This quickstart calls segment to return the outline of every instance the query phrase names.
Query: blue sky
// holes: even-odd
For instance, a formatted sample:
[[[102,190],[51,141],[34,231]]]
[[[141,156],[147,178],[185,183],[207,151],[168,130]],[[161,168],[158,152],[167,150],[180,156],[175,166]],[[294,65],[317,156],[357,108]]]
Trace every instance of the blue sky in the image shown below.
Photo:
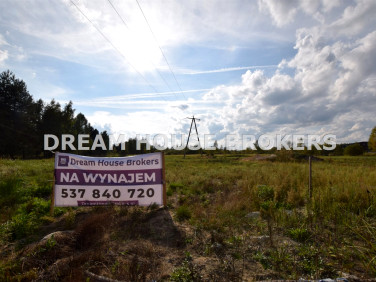
[[[113,133],[121,133],[133,138],[137,134],[187,134],[190,124],[186,117],[194,115],[200,118],[199,129],[200,134],[213,134],[219,142],[227,134],[336,134],[339,142],[365,141],[376,124],[375,114],[376,96],[376,67],[374,63],[376,52],[376,0],[338,0],[286,1],[272,0],[244,1],[226,0],[211,1],[137,0],[14,1],[2,0],[0,4],[0,70],[10,70],[25,81],[32,96],[49,102],[52,98],[64,105],[71,100],[77,113],[82,112],[94,127]],[[151,33],[142,12],[152,29]]]

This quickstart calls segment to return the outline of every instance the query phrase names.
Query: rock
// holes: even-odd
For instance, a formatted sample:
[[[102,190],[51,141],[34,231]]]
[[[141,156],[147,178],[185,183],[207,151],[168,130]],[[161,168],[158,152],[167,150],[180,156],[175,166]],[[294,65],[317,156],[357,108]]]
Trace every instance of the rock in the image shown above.
[[[270,236],[266,235],[261,235],[263,236],[252,236],[248,238],[251,240],[258,241],[262,243],[262,242],[266,242],[270,240]]]
[[[71,236],[73,233],[74,232],[70,230],[68,231],[57,231],[49,234],[42,238],[40,242],[43,242],[48,240],[52,238],[64,238],[68,236]]]
[[[247,218],[260,218],[260,212],[258,211],[254,211],[256,212],[251,212],[246,215]]]

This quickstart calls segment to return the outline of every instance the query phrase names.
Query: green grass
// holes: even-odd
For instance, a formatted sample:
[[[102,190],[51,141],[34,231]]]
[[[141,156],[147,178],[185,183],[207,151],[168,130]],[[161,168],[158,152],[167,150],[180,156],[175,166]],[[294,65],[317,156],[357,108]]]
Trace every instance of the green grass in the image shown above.
[[[26,238],[26,237],[35,233],[43,222],[42,217],[49,213],[50,205],[50,198],[52,190],[53,178],[53,160],[7,160],[1,159],[0,165],[0,241],[12,241]]]
[[[166,156],[166,178],[168,190],[168,207],[175,213],[175,219],[197,231],[201,230],[212,235],[212,241],[224,246],[235,261],[241,259],[261,264],[266,269],[273,269],[283,278],[289,279],[306,278],[323,278],[335,275],[336,271],[363,273],[369,277],[376,276],[376,156],[338,157],[322,157],[324,162],[313,162],[313,199],[308,199],[308,163],[303,161],[245,161],[244,156],[237,154],[226,154],[208,158],[197,155],[178,156],[170,155]],[[0,239],[4,241],[17,241],[35,233],[48,216],[53,175],[53,159],[48,160],[0,160]],[[274,243],[264,249],[250,250],[250,237],[264,235],[273,237]],[[172,277],[177,281],[193,274],[186,261],[180,268],[176,268]],[[213,254],[212,245],[201,241],[201,253]],[[297,243],[281,247],[278,243],[278,238],[284,237]],[[246,215],[256,211],[260,212],[260,218],[253,218]],[[58,216],[70,209],[57,209]],[[232,238],[243,238],[236,241]]]
[[[251,233],[270,235],[277,235],[285,234],[303,246],[302,250],[289,251],[275,260],[276,250],[268,253],[270,264],[287,278],[299,278],[299,273],[315,278],[326,273],[330,274],[333,269],[340,269],[345,272],[351,272],[355,262],[362,265],[364,274],[375,275],[376,259],[376,220],[376,160],[376,156],[340,157],[324,157],[324,162],[313,162],[313,199],[308,199],[308,162],[248,162],[237,156],[217,156],[213,159],[201,158],[197,156],[188,156],[185,160],[180,156],[167,156],[167,183],[179,183],[185,188],[178,193],[171,193],[170,204],[177,209],[188,206],[191,214],[190,223],[205,230],[220,232],[223,237],[230,237],[238,234]],[[285,258],[287,264],[290,257],[297,254],[301,257],[303,262],[298,268],[287,271],[278,268],[281,259]],[[261,211],[268,224],[250,220],[246,215],[254,211]],[[306,249],[313,249],[315,257],[308,257]],[[334,248],[339,251],[335,257],[329,250]],[[175,202],[174,197],[185,200]],[[331,267],[322,267],[327,264]]]

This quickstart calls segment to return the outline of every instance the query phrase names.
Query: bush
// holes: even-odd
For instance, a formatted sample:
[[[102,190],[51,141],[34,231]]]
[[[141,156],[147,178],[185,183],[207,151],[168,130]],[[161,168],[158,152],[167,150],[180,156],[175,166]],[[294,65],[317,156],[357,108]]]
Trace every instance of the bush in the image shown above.
[[[8,206],[12,206],[16,204],[18,200],[19,196],[19,188],[22,184],[21,180],[17,177],[13,176],[5,176],[0,182],[0,205],[3,206],[3,205]]]
[[[288,231],[289,236],[296,241],[303,243],[307,241],[310,237],[310,232],[305,228],[293,228]]]
[[[36,218],[33,214],[28,215],[24,214],[18,214],[12,218],[12,220],[5,223],[1,226],[2,231],[0,233],[6,234],[10,240],[15,240],[24,238],[29,235],[33,234],[38,228],[39,227],[39,223]]]
[[[344,153],[345,155],[354,156],[362,155],[364,151],[363,147],[359,144],[353,144],[348,146],[344,149]]]
[[[52,193],[52,189],[51,184],[39,184],[39,185],[35,187],[32,191],[32,196],[42,198],[46,198],[50,197],[51,193]]]
[[[187,206],[182,205],[182,206],[179,207],[176,212],[176,218],[178,221],[182,221],[187,220],[191,218],[191,212]]]
[[[38,216],[42,216],[48,214],[48,213],[50,209],[50,200],[46,200],[39,198],[32,198],[26,203],[22,205],[21,206],[18,210],[18,212],[27,214],[32,213]]]
[[[274,198],[274,188],[266,185],[261,185],[257,187],[257,195],[259,199],[261,202],[272,201]]]

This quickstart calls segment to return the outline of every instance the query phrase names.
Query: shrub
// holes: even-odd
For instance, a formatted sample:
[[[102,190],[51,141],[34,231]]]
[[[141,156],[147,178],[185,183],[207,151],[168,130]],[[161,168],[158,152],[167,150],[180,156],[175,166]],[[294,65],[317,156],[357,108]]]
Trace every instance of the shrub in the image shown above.
[[[187,220],[191,218],[191,212],[187,206],[183,205],[179,207],[176,212],[176,218],[178,221],[182,221]]]
[[[257,195],[260,201],[263,202],[268,201],[272,201],[274,198],[274,188],[266,185],[261,185],[257,187]]]
[[[46,200],[39,198],[32,198],[26,203],[22,205],[21,206],[19,210],[18,208],[18,212],[24,213],[26,214],[30,213],[34,213],[35,215],[42,216],[48,213],[50,209],[50,200]]]
[[[288,231],[289,236],[296,241],[303,243],[307,241],[309,239],[310,235],[309,231],[305,228],[293,228]]]
[[[51,184],[40,184],[34,188],[32,192],[32,196],[42,198],[46,198],[50,196],[52,192],[52,189]]]
[[[18,177],[14,176],[6,176],[1,179],[0,184],[0,205],[12,206],[16,204],[18,199],[19,193],[19,186],[20,188],[22,182],[21,181]]]
[[[169,281],[177,281],[181,282],[190,281],[200,281],[203,279],[200,275],[199,270],[196,266],[192,261],[192,258],[189,253],[188,253],[181,266],[174,269],[170,277]]]
[[[353,144],[348,146],[344,149],[344,153],[345,155],[354,156],[362,155],[364,151],[363,147],[359,144]]]
[[[35,231],[39,226],[39,224],[35,216],[36,215],[30,214],[29,215],[23,214],[18,214],[11,219],[13,220],[6,222],[8,223],[3,224],[3,227],[10,237],[9,239],[14,240],[25,238],[25,237],[34,233]]]

